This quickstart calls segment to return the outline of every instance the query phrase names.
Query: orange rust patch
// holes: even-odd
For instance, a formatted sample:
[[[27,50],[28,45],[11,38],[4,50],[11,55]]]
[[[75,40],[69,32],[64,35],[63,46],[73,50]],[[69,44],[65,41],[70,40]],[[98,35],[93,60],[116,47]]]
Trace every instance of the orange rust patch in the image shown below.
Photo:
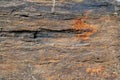
[[[89,12],[87,12],[82,18],[76,19],[74,21],[74,26],[73,24],[72,28],[77,31],[82,31],[85,33],[81,34],[77,34],[76,36],[78,41],[79,40],[85,40],[83,41],[89,40],[89,37],[97,31],[98,30],[96,30],[94,25],[91,25],[89,24],[85,21],[88,17]]]
[[[99,66],[95,68],[86,68],[86,72],[88,73],[92,76],[96,74],[98,75],[102,75],[100,74],[102,73],[104,69],[103,66]]]
[[[80,63],[76,65],[79,67],[83,67],[83,63]]]

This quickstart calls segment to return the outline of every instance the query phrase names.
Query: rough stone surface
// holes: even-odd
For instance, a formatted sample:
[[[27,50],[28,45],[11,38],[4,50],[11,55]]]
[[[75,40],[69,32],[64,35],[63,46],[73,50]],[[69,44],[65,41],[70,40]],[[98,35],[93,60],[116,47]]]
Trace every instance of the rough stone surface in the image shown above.
[[[113,3],[110,2],[110,0],[96,0],[60,0],[62,1],[57,0],[56,11],[55,13],[51,13],[51,1],[47,0],[0,0],[0,80],[120,80],[120,18],[119,14],[120,12],[118,9],[118,14],[114,16],[114,10]],[[85,41],[78,39],[77,35],[78,33],[82,34],[84,32],[74,31],[72,27],[74,23],[73,20],[77,18],[81,18],[86,11],[91,11],[86,20],[90,25],[96,25],[97,32],[92,35],[89,40]]]

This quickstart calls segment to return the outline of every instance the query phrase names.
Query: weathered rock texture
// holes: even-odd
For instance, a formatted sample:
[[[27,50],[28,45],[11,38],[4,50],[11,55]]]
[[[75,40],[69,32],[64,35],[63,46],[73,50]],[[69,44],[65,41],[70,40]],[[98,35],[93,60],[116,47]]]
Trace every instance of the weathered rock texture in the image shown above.
[[[56,12],[51,14],[51,1],[47,0],[0,0],[0,80],[120,80],[120,19],[119,15],[113,15],[114,11],[113,6],[110,2],[106,2],[98,0],[70,0],[66,0],[57,1],[56,8]],[[77,18],[81,18],[86,11],[91,11],[91,12],[86,20],[88,24],[96,26],[97,32],[92,35],[89,40],[85,41],[80,40],[76,35],[84,33],[84,31],[76,31],[72,29],[73,24],[74,24],[73,20]]]

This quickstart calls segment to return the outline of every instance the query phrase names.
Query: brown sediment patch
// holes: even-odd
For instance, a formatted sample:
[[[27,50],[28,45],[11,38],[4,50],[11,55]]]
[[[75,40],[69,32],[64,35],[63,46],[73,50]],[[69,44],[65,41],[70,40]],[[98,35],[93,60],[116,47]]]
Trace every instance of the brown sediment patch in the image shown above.
[[[17,69],[18,65],[13,63],[11,64],[0,64],[0,68],[3,73],[5,73],[6,71],[6,73],[10,72],[14,72],[18,70]]]

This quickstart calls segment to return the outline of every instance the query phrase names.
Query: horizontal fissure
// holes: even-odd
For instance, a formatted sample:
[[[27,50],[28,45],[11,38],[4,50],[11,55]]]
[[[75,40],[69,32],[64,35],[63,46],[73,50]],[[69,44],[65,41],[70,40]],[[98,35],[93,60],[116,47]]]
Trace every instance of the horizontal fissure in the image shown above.
[[[53,37],[57,38],[55,37],[67,37],[72,36],[76,34],[81,34],[85,32],[90,32],[91,30],[90,29],[82,30],[67,29],[59,30],[55,30],[43,28],[41,28],[37,30],[19,30],[5,31],[1,31],[0,33],[0,37],[25,37],[36,38],[40,37],[44,38],[45,37],[46,38]]]

